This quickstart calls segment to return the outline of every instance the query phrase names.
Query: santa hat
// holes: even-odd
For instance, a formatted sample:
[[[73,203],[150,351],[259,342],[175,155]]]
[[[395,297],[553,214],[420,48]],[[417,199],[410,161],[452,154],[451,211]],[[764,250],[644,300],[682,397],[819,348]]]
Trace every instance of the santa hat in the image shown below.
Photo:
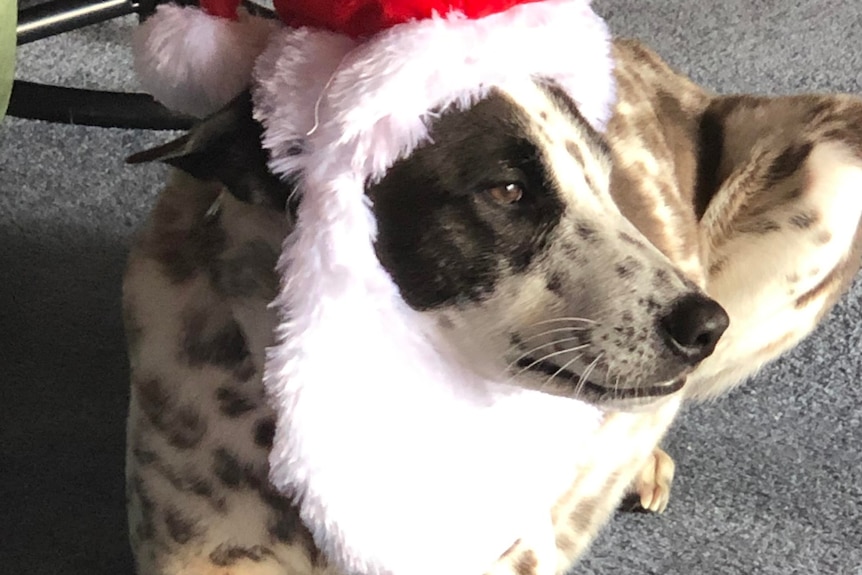
[[[270,459],[273,485],[296,498],[303,519],[327,557],[347,573],[371,575],[479,574],[526,532],[541,533],[552,566],[556,561],[549,515],[554,502],[575,479],[584,449],[603,414],[589,404],[510,386],[504,373],[481,373],[452,350],[437,324],[408,306],[374,252],[376,222],[365,192],[367,183],[381,179],[393,163],[428,141],[430,123],[442,112],[468,108],[495,89],[516,96],[538,81],[554,83],[574,100],[585,119],[601,131],[609,117],[614,95],[608,31],[587,0],[462,0],[440,1],[282,0],[275,6],[286,26],[270,33],[252,71],[237,64],[235,78],[247,73],[273,172],[298,183],[299,204],[294,230],[285,241],[278,266],[283,285],[273,304],[280,314],[273,347],[268,350],[264,381],[279,418]],[[195,74],[192,89],[213,93],[197,83],[208,73]],[[189,9],[161,8],[160,14]],[[144,38],[138,46],[158,45]]]

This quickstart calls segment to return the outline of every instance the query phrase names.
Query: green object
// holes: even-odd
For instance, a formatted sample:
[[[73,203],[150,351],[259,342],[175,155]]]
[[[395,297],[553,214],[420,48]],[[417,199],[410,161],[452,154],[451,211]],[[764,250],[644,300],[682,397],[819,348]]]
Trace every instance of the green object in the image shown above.
[[[11,93],[14,77],[16,46],[17,6],[17,0],[0,0],[0,120],[5,115]]]

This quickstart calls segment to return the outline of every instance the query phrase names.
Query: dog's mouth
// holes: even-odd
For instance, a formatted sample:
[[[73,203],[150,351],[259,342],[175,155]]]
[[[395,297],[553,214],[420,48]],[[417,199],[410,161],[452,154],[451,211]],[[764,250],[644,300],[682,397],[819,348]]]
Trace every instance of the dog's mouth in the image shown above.
[[[525,357],[518,360],[516,365],[522,369],[543,374],[553,380],[564,381],[567,387],[571,387],[574,382],[580,395],[589,397],[591,400],[600,401],[639,400],[664,397],[675,393],[683,388],[686,380],[684,376],[675,379],[668,383],[657,385],[630,388],[608,387],[583,378],[573,371],[557,365],[547,360],[540,360],[530,357]]]

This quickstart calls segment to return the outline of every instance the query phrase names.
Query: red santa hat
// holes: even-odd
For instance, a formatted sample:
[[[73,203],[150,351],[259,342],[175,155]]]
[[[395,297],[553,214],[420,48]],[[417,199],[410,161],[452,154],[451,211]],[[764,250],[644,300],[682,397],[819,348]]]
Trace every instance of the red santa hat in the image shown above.
[[[261,24],[243,14],[236,17],[234,0],[226,7],[204,6],[210,16],[191,8],[162,7],[138,35],[138,70],[145,85],[168,105],[205,103],[209,109],[249,86],[274,173],[296,182],[301,198],[293,231],[286,238],[278,266],[282,286],[273,306],[280,312],[274,345],[268,350],[263,381],[278,418],[270,460],[273,485],[296,496],[302,517],[324,553],[346,573],[370,575],[475,575],[484,571],[517,539],[540,533],[553,572],[556,560],[549,509],[575,478],[581,453],[577,441],[588,442],[602,415],[589,404],[509,386],[507,376],[478,373],[452,353],[437,323],[407,306],[373,249],[376,225],[364,188],[383,176],[394,163],[428,140],[429,124],[443,110],[466,109],[495,88],[516,98],[535,93],[535,80],[551,81],[569,94],[592,127],[603,130],[615,97],[608,30],[586,0],[376,0],[276,0],[276,8],[284,25]],[[206,30],[204,49],[193,58],[184,53],[165,54],[168,34],[179,33],[188,52],[198,40],[197,26]],[[521,463],[511,466],[510,452],[518,451]]]

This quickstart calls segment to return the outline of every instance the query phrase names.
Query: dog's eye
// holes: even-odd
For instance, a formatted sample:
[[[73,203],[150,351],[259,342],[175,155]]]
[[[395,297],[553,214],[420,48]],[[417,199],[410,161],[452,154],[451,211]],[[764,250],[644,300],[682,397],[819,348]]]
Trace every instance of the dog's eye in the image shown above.
[[[510,205],[519,201],[523,195],[523,190],[522,186],[516,183],[510,183],[502,185],[496,186],[487,189],[486,191],[495,202],[504,205]]]

